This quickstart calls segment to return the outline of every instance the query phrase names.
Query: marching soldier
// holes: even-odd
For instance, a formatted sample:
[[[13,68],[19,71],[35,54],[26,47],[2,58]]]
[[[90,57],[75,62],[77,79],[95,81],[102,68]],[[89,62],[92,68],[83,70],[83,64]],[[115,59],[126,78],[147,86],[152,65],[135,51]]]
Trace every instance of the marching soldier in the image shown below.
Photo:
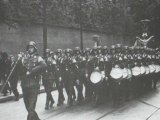
[[[82,55],[81,51],[79,47],[76,47],[74,51],[75,53],[74,52],[75,56],[74,54],[75,59],[74,57],[76,63],[75,64],[75,73],[74,71],[75,75],[75,83],[78,93],[77,99],[78,103],[82,103],[82,102],[84,98],[83,97],[83,92],[82,94],[83,90],[83,82],[85,78],[85,59]]]
[[[18,66],[16,66],[10,78],[10,80],[9,80],[12,91],[15,96],[15,101],[18,101],[19,99],[19,93],[17,89],[19,75],[18,74],[18,68],[19,70]],[[11,65],[11,69],[15,66],[16,62],[15,57],[12,55],[10,55]]]
[[[74,67],[73,60],[71,54],[72,50],[70,49],[66,49],[64,59],[63,57],[62,66],[63,66],[62,70],[64,83],[68,98],[68,102],[67,102],[69,106],[73,105],[73,101],[76,99],[74,87],[74,73],[73,69],[74,71]]]
[[[46,70],[43,74],[43,83],[46,93],[46,100],[45,109],[48,110],[50,105],[50,107],[52,107],[54,103],[54,100],[51,93],[53,89],[54,77],[55,79],[54,72],[55,68],[54,67],[55,62],[52,58],[51,53],[50,55],[50,50],[48,49],[46,49],[46,56],[45,61],[47,65],[47,69]]]
[[[61,49],[57,49],[56,54],[54,57],[54,58],[56,62],[55,69],[56,67],[55,72],[56,86],[59,94],[58,97],[58,102],[57,106],[63,105],[64,100],[65,100],[63,92],[64,82],[64,80],[62,78],[62,67],[63,69],[62,62],[63,62],[62,51]]]
[[[22,82],[21,83],[23,95],[23,98],[25,106],[28,112],[27,120],[40,120],[40,119],[37,114],[35,110],[37,99],[37,98],[39,91],[40,87],[39,80],[40,76],[38,75],[45,71],[46,67],[47,66],[45,62],[42,58],[42,57],[37,54],[37,50],[36,43],[34,41],[30,41],[26,48],[26,52],[23,57],[21,56],[20,55],[21,59],[19,62],[19,63],[21,66],[20,72]]]
[[[1,71],[1,76],[2,82],[4,85],[9,74],[11,67],[11,62],[8,58],[8,54],[5,52],[3,52],[1,56],[1,59],[0,64],[1,68],[3,68]],[[8,89],[11,95],[11,91],[12,92],[10,87],[8,83],[8,81],[4,88],[2,92],[4,95],[5,97],[7,95],[8,91]]]
[[[111,69],[111,83],[112,93],[113,101],[113,105],[116,106],[118,105],[120,101],[121,89],[121,81],[123,76],[122,71],[123,67],[122,60],[123,60],[121,54],[121,45],[119,44],[116,45],[118,46],[111,46],[111,54],[112,58],[111,56],[112,64],[112,69],[116,71],[115,72],[117,71],[121,72],[119,73],[118,74],[122,75],[120,76],[118,75],[120,77],[116,78],[117,77],[113,78],[115,77],[113,76],[117,76],[117,74],[116,72],[115,74]]]
[[[91,68],[91,62],[92,58],[91,53],[91,49],[90,48],[86,48],[85,51],[85,78],[84,82],[85,88],[85,98],[87,102],[91,101],[92,97],[92,94],[93,90],[91,89],[93,89],[90,82],[90,76],[92,71]]]
[[[102,53],[104,57],[104,63],[105,77],[105,84],[106,82],[105,87],[106,87],[105,90],[105,95],[103,95],[109,98],[111,97],[111,90],[110,86],[111,88],[110,83],[111,82],[110,79],[111,81],[110,74],[112,67],[111,57],[110,52],[107,46],[104,46],[103,49]]]

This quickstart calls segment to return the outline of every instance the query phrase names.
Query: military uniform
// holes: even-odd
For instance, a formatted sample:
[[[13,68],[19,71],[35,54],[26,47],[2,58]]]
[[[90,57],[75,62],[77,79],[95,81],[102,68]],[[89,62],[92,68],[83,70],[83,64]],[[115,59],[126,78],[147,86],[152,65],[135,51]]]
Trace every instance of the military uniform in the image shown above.
[[[46,93],[46,102],[45,109],[49,109],[49,103],[51,108],[52,107],[54,103],[54,100],[51,93],[53,88],[53,84],[55,79],[54,72],[55,68],[54,67],[55,61],[53,60],[51,55],[50,54],[50,50],[48,49],[46,49],[46,56],[45,61],[47,65],[47,69],[46,70],[43,74],[43,83]]]
[[[20,62],[21,66],[20,72],[21,78],[21,83],[23,95],[23,99],[27,110],[28,111],[28,115],[27,120],[40,120],[35,110],[37,99],[37,98],[39,91],[40,86],[39,81],[39,74],[43,72],[44,71],[46,67],[46,63],[45,62],[37,53],[37,49],[35,43],[36,42],[30,41],[28,45],[27,46],[27,51],[22,58]]]
[[[75,79],[74,77],[75,81],[75,85],[77,89],[78,93],[77,99],[78,103],[81,103],[82,102],[84,98],[83,97],[83,92],[82,94],[83,90],[83,85],[85,77],[85,58],[83,57],[79,47],[76,47],[74,53],[75,51],[74,55],[75,53],[73,60],[75,60],[75,64],[74,62],[75,68],[74,66],[75,70],[74,68],[74,73]]]
[[[91,101],[92,97],[93,89],[90,83],[90,76],[92,71],[91,68],[91,62],[92,56],[90,55],[91,49],[90,48],[86,48],[85,51],[85,77],[83,82],[85,86],[85,98],[87,102]]]
[[[8,58],[8,54],[5,52],[2,53],[2,58],[0,62],[0,67],[4,69],[1,69],[1,79],[3,84],[5,84],[5,83],[10,72],[11,66],[11,62]],[[2,92],[4,95],[5,97],[7,94],[9,89],[10,95],[11,93],[11,89],[8,83],[8,81]]]
[[[62,50],[61,49],[57,49],[56,54],[54,57],[55,62],[56,60],[55,69],[56,67],[55,72],[56,86],[59,94],[58,95],[58,102],[57,106],[58,106],[62,105],[65,99],[64,97],[63,90],[64,84],[64,80],[62,78],[62,70],[63,72],[62,68],[63,68],[62,64],[63,60],[62,55]]]
[[[111,54],[112,68],[121,68],[119,69],[123,68],[122,60],[121,51],[121,46],[119,45],[117,46],[111,46]],[[114,106],[118,105],[120,101],[121,91],[121,80],[122,78],[117,79],[111,78],[111,86],[112,90],[113,104]]]
[[[10,83],[10,84],[12,91],[16,98],[15,99],[17,102],[19,99],[19,93],[17,89],[18,81],[19,77],[18,73],[19,67],[17,64],[16,67],[14,69],[14,71],[13,71],[9,81]],[[10,56],[11,60],[11,69],[9,70],[12,70],[16,63],[14,56]]]
[[[76,96],[75,97],[74,82],[74,67],[76,66],[74,66],[71,54],[72,51],[69,49],[68,48],[65,52],[66,55],[64,57],[62,63],[62,72],[64,83],[68,98],[68,102],[67,102],[69,106],[73,105],[73,101],[75,100]]]

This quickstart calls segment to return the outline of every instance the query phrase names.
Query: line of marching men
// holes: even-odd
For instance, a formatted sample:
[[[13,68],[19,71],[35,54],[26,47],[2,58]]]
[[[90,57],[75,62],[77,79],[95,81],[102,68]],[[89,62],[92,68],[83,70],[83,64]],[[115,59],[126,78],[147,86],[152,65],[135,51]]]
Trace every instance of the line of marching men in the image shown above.
[[[133,47],[123,46],[121,44],[113,45],[110,49],[106,46],[102,46],[94,47],[93,49],[87,48],[82,52],[78,46],[74,50],[68,49],[64,50],[58,49],[54,52],[46,48],[46,58],[45,60],[47,65],[47,69],[43,74],[43,83],[47,94],[46,99],[46,104],[45,109],[47,109],[54,104],[54,100],[51,93],[52,89],[53,82],[55,81],[58,92],[58,106],[62,105],[65,99],[63,92],[64,87],[68,97],[68,105],[71,106],[76,98],[78,103],[82,103],[84,100],[88,102],[94,101],[96,105],[103,103],[110,97],[113,101],[113,105],[118,105],[121,101],[128,100],[132,97],[137,97],[146,92],[154,88],[155,90],[158,79],[160,75],[160,49],[153,49],[145,47]],[[77,90],[77,95],[75,91],[74,86],[75,86]],[[85,93],[83,96],[83,89],[85,89]]]
[[[78,104],[82,103],[84,101],[91,102],[95,102],[96,105],[106,102],[109,99],[113,100],[114,105],[117,105],[124,100],[128,100],[133,97],[137,97],[154,88],[155,90],[158,79],[160,76],[160,48],[153,49],[146,47],[133,47],[123,46],[120,44],[115,45],[111,45],[110,49],[106,46],[100,46],[92,48],[86,48],[85,50],[81,51],[79,47],[77,47],[73,50],[69,49],[64,50],[58,49],[54,52],[46,48],[46,56],[45,60],[47,67],[41,76],[46,93],[46,100],[45,109],[49,109],[55,102],[53,97],[51,93],[53,89],[53,84],[56,83],[56,87],[58,91],[58,102],[57,106],[63,105],[65,99],[64,94],[64,87],[67,94],[68,105],[71,106],[76,99]],[[0,63],[1,69],[1,79],[6,79],[9,73],[16,62],[14,56],[11,56],[9,60],[7,53],[2,53]],[[11,90],[8,85],[8,83],[3,91],[3,94],[6,95],[8,90],[10,91],[12,90],[15,95],[17,101],[19,98],[19,94],[17,90],[18,76],[16,71],[22,70],[17,66],[9,81],[10,82]],[[78,90],[76,95],[75,88]],[[85,92],[83,95],[83,90]]]

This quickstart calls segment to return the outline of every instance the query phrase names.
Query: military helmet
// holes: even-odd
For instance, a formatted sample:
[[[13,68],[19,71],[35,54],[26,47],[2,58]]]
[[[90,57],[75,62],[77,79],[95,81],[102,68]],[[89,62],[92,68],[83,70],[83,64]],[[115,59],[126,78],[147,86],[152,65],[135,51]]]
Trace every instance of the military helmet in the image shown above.
[[[130,48],[127,46],[122,47],[126,50],[128,50]]]
[[[50,51],[50,54],[53,55],[55,53],[52,51]]]
[[[85,51],[85,53],[89,52],[90,54],[91,50],[90,48],[86,48]]]
[[[116,48],[122,48],[122,44],[116,44]]]
[[[71,53],[72,51],[72,49],[68,48],[65,50],[65,53]]]
[[[45,50],[46,54],[50,54],[50,49],[47,49]]]
[[[103,46],[103,49],[108,49],[108,46]]]
[[[76,46],[78,47],[75,47],[76,52],[77,51],[80,51],[81,50],[80,47]]]
[[[29,43],[26,48],[27,52],[30,45],[31,46],[35,48],[35,50],[37,50],[36,43],[33,41],[29,41]]]
[[[58,53],[62,53],[62,49],[57,49],[56,51],[56,55]]]
[[[111,49],[115,49],[116,47],[117,46],[113,45],[112,44]]]

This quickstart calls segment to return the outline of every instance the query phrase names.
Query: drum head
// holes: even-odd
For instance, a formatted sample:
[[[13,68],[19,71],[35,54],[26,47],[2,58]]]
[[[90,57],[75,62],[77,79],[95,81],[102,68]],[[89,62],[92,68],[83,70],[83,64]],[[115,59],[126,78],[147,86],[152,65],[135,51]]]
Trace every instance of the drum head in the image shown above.
[[[139,76],[141,73],[140,67],[139,67],[135,66],[137,67],[132,68],[132,74],[135,76]]]
[[[91,83],[96,84],[100,82],[101,82],[102,78],[102,76],[100,72],[96,71],[92,72],[92,73],[90,77],[90,79]]]
[[[142,66],[140,67],[141,73],[141,75],[145,74],[146,70],[144,66]]]
[[[123,70],[119,68],[112,68],[111,73],[110,74],[113,79],[119,79],[123,77]]]

